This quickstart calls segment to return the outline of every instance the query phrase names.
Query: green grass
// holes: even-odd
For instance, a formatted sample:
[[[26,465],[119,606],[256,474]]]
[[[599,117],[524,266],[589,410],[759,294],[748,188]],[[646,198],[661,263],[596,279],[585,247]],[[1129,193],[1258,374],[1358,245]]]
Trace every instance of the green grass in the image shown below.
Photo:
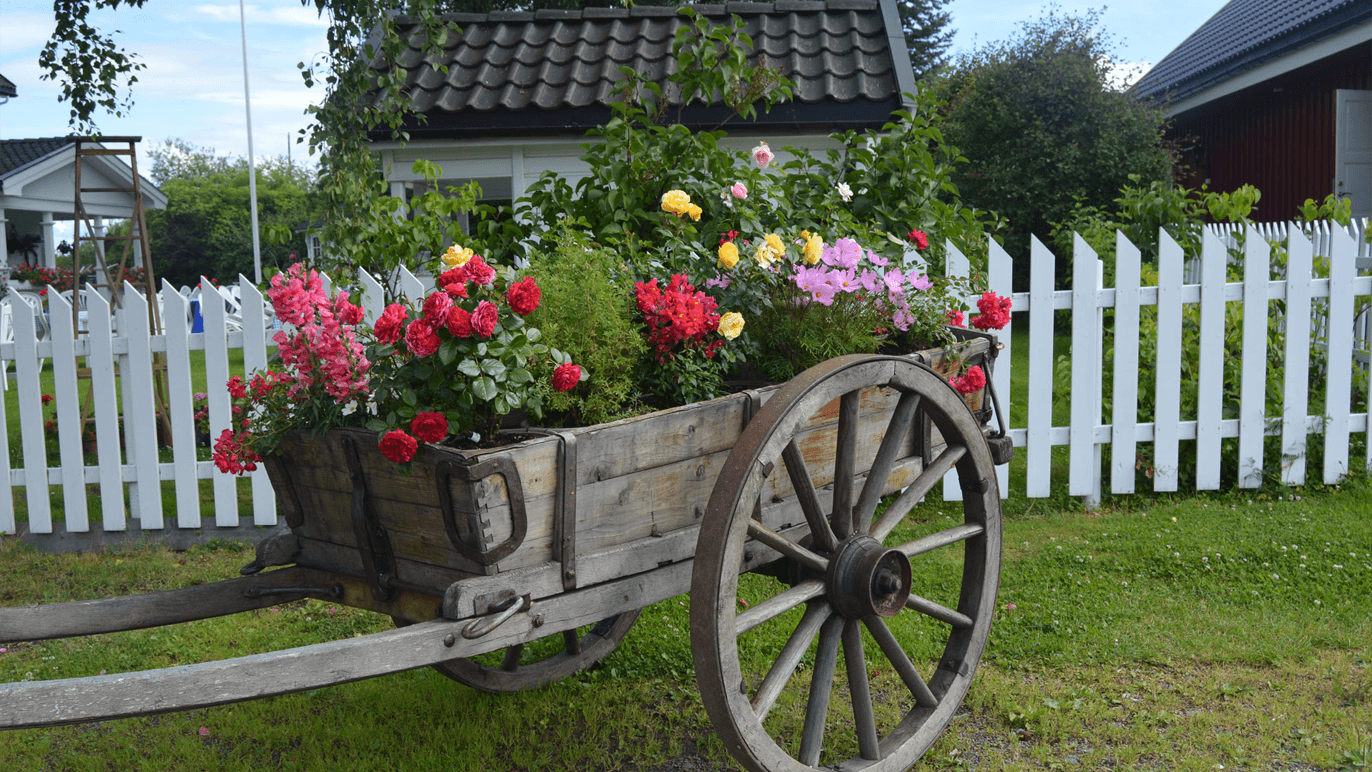
[[[1349,769],[1372,754],[1372,516],[1372,484],[1354,481],[1340,490],[1167,499],[1131,498],[1129,507],[1089,513],[1073,508],[1045,513],[1018,511],[1007,519],[998,615],[988,651],[962,712],[917,768],[924,769]],[[712,733],[695,688],[690,651],[688,595],[650,606],[618,650],[599,668],[543,690],[500,697],[478,693],[427,670],[219,708],[78,726],[0,733],[0,755],[13,770],[372,770],[627,770],[736,768]],[[79,676],[239,656],[389,629],[385,617],[314,601],[165,628],[54,642],[8,644],[0,657],[0,682]],[[0,544],[0,604],[13,605],[115,595],[227,578],[252,557],[246,547],[222,542],[180,553],[151,549],[99,555],[42,555],[9,541]],[[939,577],[958,562],[948,550],[916,561],[917,591],[947,602]],[[900,634],[924,668],[937,653],[936,625],[913,617]],[[891,721],[903,707],[896,677],[873,659],[879,720]],[[781,624],[769,623],[744,652],[746,667],[759,673],[782,642]],[[931,500],[906,520],[907,535],[947,527],[950,505]],[[780,702],[773,725],[795,723],[803,698]],[[743,598],[762,593],[771,579],[751,575],[740,585]],[[838,725],[849,721],[839,699],[831,717]]]

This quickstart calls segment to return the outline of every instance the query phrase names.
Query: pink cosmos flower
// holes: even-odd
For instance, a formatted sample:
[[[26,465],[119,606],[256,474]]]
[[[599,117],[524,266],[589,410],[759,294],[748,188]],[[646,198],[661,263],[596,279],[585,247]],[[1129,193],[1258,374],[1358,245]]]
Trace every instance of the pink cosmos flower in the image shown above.
[[[766,168],[776,156],[768,147],[766,142],[760,142],[758,146],[754,147],[751,152],[754,160],[760,168]]]
[[[733,186],[730,189],[730,193],[736,198],[741,200],[747,198],[748,194],[748,190],[745,184],[741,182],[735,182]],[[761,164],[764,166],[767,164]]]
[[[873,270],[867,269],[859,276],[858,280],[863,289],[867,292],[875,292],[882,284],[882,277]]]
[[[873,265],[880,267],[885,267],[889,264],[889,260],[878,255],[873,251],[869,249],[867,253],[867,260]]]
[[[847,270],[856,266],[862,255],[862,250],[855,240],[848,238],[840,238],[830,247],[825,249],[821,256],[822,262],[835,268]]]
[[[898,296],[903,294],[903,288],[906,278],[903,272],[899,269],[892,269],[885,274],[884,279],[888,292],[893,296]]]

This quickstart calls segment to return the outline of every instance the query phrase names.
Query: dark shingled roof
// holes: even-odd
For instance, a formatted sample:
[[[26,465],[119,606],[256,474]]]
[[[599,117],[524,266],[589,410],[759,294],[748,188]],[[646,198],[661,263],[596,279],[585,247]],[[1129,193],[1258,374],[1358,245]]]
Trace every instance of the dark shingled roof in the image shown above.
[[[1178,101],[1216,85],[1269,61],[1339,32],[1348,27],[1372,20],[1372,3],[1367,0],[1232,0],[1147,73],[1134,87],[1135,93],[1149,99]]]
[[[409,124],[413,138],[582,132],[605,121],[614,85],[624,77],[618,70],[627,66],[659,83],[677,68],[671,54],[674,35],[688,20],[671,7],[638,6],[631,8],[445,15],[440,18],[461,27],[461,34],[450,36],[440,62],[423,62],[423,38],[416,23],[400,16],[400,27],[411,43],[401,57],[416,110],[427,115],[427,124]],[[732,13],[742,19],[758,53],[796,84],[792,101],[758,117],[757,128],[785,126],[823,130],[880,126],[901,103],[901,93],[914,90],[913,75],[893,0],[784,0],[773,3],[735,3],[691,6],[716,25],[727,24]],[[726,108],[695,106],[682,116],[686,125],[715,126]],[[450,68],[446,76],[436,68],[444,63]],[[377,131],[375,138],[389,137],[389,132]]]
[[[72,137],[59,137],[57,138],[41,138],[0,140],[0,175],[8,174],[12,171],[42,158],[72,142]]]
[[[0,98],[11,97],[17,96],[17,89],[14,83],[3,76],[3,74],[0,74]]]

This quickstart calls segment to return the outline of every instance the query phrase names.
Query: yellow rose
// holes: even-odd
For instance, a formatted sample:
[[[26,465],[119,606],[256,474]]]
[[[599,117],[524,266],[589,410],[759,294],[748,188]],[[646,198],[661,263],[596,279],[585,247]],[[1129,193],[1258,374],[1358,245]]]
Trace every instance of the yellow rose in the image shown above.
[[[786,249],[784,244],[780,237],[774,233],[770,233],[765,236],[765,244],[775,253],[775,257],[780,257],[785,254]]]
[[[687,212],[693,221],[699,221],[703,211],[700,207],[694,204],[689,204],[687,208]]]
[[[778,254],[767,244],[763,242],[756,251],[754,257],[759,264],[765,268],[770,267],[773,262],[778,258]]]
[[[474,255],[473,250],[466,248],[462,248],[454,243],[441,257],[441,261],[445,268],[450,270],[465,265]]]
[[[804,246],[804,259],[807,264],[814,265],[820,261],[823,248],[823,241],[817,234],[808,236]]]
[[[736,245],[732,241],[723,243],[719,248],[718,253],[718,267],[725,269],[732,269],[737,263],[739,259],[739,253]]]
[[[671,190],[664,194],[661,199],[661,206],[664,211],[675,214],[679,216],[688,212],[691,203],[689,195],[680,190]]]
[[[721,316],[717,331],[721,336],[729,340],[737,338],[744,326],[744,320],[741,314],[736,312],[728,312]]]

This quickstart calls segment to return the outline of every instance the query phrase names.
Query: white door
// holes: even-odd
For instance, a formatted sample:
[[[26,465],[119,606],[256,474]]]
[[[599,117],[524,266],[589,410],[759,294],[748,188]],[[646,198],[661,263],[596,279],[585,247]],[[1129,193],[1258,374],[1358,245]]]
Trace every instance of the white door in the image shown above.
[[[1351,198],[1353,217],[1372,217],[1372,91],[1339,89],[1336,93],[1336,144],[1334,193],[1341,198]]]

